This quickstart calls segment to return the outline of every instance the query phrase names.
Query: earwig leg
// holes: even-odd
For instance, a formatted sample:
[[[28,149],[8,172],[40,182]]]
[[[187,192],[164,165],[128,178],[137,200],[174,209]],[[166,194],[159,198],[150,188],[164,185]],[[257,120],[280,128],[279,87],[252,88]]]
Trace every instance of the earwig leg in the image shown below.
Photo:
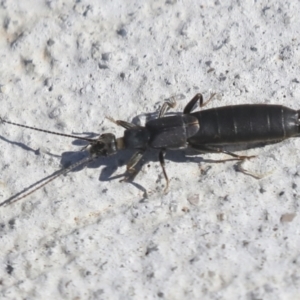
[[[244,162],[244,160],[241,161],[236,164],[236,170],[240,172],[255,178],[256,179],[260,179],[264,177],[264,176],[253,173],[252,172],[245,169],[245,167],[244,169],[242,165]]]
[[[185,107],[183,113],[186,114],[190,114],[195,108],[196,103],[199,102],[199,104],[200,108],[201,108],[207,105],[213,98],[216,94],[215,93],[211,94],[210,98],[205,102],[203,102],[203,95],[201,93],[197,93],[190,101]]]
[[[120,120],[115,120],[111,117],[105,117],[109,120],[117,125],[122,127],[126,129],[136,128],[140,126],[135,125],[135,124]]]
[[[128,175],[125,174],[124,179],[121,180],[121,182],[126,181],[124,182],[131,181],[136,177],[140,170],[137,170],[134,168],[141,159],[145,151],[146,150],[139,150],[133,155],[127,164],[127,171]]]
[[[210,96],[210,97],[207,101],[203,103],[199,103],[200,108],[204,107],[205,106],[213,99],[216,94],[217,93],[212,93]]]
[[[231,152],[224,150],[223,149],[210,146],[202,145],[200,146],[196,145],[190,145],[191,148],[205,153],[223,153],[229,155],[233,157],[237,160],[242,160],[254,158],[257,156],[241,156]]]
[[[240,172],[246,174],[244,175],[248,175],[256,179],[261,179],[267,176],[268,175],[269,175],[273,172],[269,172],[262,174],[257,174],[247,170],[242,166],[245,161],[246,160],[243,160],[239,162],[236,165],[236,170]]]
[[[243,161],[247,159],[255,158],[256,157],[255,155],[251,156],[241,156],[231,152],[223,150],[220,151],[220,152],[231,156],[234,157],[239,160]]]
[[[185,107],[183,111],[183,114],[190,114],[194,109],[197,102],[199,101],[200,105],[200,108],[202,104],[203,106],[203,95],[201,93],[197,93],[188,103]]]
[[[158,118],[160,118],[164,117],[164,116],[168,109],[173,108],[175,108],[177,104],[177,103],[174,97],[172,97],[172,98],[165,102],[161,108],[159,112],[159,114]]]
[[[159,153],[159,158],[160,164],[162,168],[164,177],[165,177],[166,182],[166,186],[164,190],[164,191],[166,194],[169,188],[169,179],[166,172],[165,167],[165,162],[164,157],[166,153],[166,151],[165,150],[161,150]]]

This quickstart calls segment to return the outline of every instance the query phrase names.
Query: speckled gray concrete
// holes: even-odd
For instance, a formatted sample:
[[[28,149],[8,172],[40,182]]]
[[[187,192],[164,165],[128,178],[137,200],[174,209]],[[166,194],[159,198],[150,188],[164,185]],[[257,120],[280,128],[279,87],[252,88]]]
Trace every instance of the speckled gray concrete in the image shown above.
[[[166,166],[171,180],[171,190],[166,196],[163,192],[165,184],[156,155],[152,155],[133,184],[121,183],[117,180],[107,180],[110,173],[123,174],[130,153],[123,153],[62,177],[20,202],[0,209],[0,299],[271,299],[299,299],[300,285],[300,221],[299,216],[300,172],[300,140],[292,139],[279,144],[242,152],[259,157],[247,162],[245,167],[252,172],[269,174],[259,181],[236,171],[234,161],[218,164],[202,160],[223,159],[224,155],[201,155],[184,159],[184,152],[168,153]],[[212,91],[218,94],[210,106],[250,103],[274,103],[300,109],[299,23],[300,5],[298,1],[220,1],[129,1],[65,1],[3,0],[0,5],[1,30],[0,39],[0,90],[1,116],[13,121],[51,130],[77,134],[111,132],[121,137],[123,128],[116,128],[105,116],[131,121],[143,122],[146,114],[156,112],[166,98],[177,96],[179,112],[195,93],[202,91],[207,98]],[[60,168],[61,156],[73,161],[79,158],[69,153],[81,149],[71,139],[44,134],[7,125],[0,125],[0,202]]]

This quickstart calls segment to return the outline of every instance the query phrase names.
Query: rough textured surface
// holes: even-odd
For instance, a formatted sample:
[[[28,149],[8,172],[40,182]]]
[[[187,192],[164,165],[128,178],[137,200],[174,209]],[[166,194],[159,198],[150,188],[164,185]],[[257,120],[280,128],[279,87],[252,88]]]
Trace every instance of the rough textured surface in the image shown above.
[[[249,155],[260,155],[244,164],[246,169],[259,174],[269,173],[261,181],[235,171],[235,162],[213,163],[212,159],[225,159],[224,155],[202,155],[186,158],[183,152],[172,152],[167,155],[167,170],[171,179],[171,191],[163,194],[164,181],[155,152],[149,156],[150,162],[145,165],[133,184],[121,183],[117,180],[108,180],[111,173],[122,174],[131,153],[126,152],[107,159],[101,159],[86,168],[62,177],[20,202],[0,209],[0,299],[292,299],[297,299],[300,288],[300,222],[299,218],[300,168],[300,140],[292,139],[279,144],[243,152]],[[266,103],[283,104],[300,110],[299,23],[300,5],[298,1],[200,1],[116,1],[60,1],[5,0],[0,2],[1,33],[0,38],[0,92],[1,116],[16,122],[65,133],[84,134],[111,132],[121,137],[123,131],[107,120],[105,116],[142,123],[150,113],[155,113],[165,99],[175,96],[180,110],[195,93],[202,91],[207,98],[212,91],[218,94],[210,106],[249,103]],[[75,145],[71,139],[49,135],[2,124],[0,128],[0,202],[59,169],[60,165],[80,159],[80,154],[74,154],[83,144]]]

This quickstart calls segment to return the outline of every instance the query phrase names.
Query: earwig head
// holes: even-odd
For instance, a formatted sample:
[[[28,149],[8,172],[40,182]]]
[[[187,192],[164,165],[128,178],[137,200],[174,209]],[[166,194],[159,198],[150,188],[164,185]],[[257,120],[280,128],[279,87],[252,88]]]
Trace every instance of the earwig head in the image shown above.
[[[89,150],[92,156],[98,157],[99,156],[108,156],[116,153],[117,151],[117,146],[116,139],[114,135],[110,133],[106,133],[108,134],[103,134],[96,140],[92,142],[91,142]]]

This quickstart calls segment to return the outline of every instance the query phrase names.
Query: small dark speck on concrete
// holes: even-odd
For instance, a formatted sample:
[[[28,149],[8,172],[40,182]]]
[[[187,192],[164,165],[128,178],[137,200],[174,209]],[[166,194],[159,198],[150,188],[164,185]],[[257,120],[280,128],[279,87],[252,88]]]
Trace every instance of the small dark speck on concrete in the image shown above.
[[[125,73],[121,72],[120,75],[120,77],[123,81],[125,78]]]
[[[164,297],[164,293],[160,292],[158,292],[157,295],[159,298],[163,298]]]
[[[229,195],[225,195],[223,198],[223,201],[229,201],[230,199],[229,200]]]
[[[262,194],[266,192],[266,190],[265,189],[261,187],[259,190],[260,193]]]
[[[257,50],[257,48],[252,46],[251,45],[250,50],[256,52]]]
[[[193,258],[189,260],[190,264],[194,264],[193,263],[198,261],[199,259],[199,258],[195,256],[194,258],[193,256]]]
[[[98,65],[99,69],[108,69],[108,66],[104,64],[100,64],[100,62]]]
[[[7,17],[4,19],[3,26],[3,27],[6,31],[7,30],[10,24],[11,19]]]
[[[158,250],[158,246],[154,244],[150,245],[149,245],[146,250],[145,254],[146,256],[150,254],[150,253]]]
[[[206,61],[205,64],[206,66],[210,67],[212,63],[212,61]]]
[[[29,59],[23,59],[22,61],[25,66],[29,65],[33,63],[33,60]]]
[[[11,275],[14,269],[11,265],[8,264],[6,267],[6,270],[9,275]]]
[[[50,39],[47,41],[47,46],[51,46],[54,45],[55,41],[54,43],[54,40]]]
[[[244,247],[248,246],[249,245],[249,241],[244,240],[242,243]]]
[[[280,52],[279,54],[279,58],[284,61],[285,60],[290,59],[292,55],[292,51],[290,46],[285,46],[287,47],[283,47]]]
[[[294,83],[299,83],[298,79],[296,78],[295,78],[291,81]]]
[[[89,4],[86,8],[86,9],[83,14],[84,17],[86,17],[88,13],[91,9],[91,7]]]
[[[48,88],[53,86],[53,82],[51,78],[46,78],[43,83],[44,85],[44,86],[48,87]]]
[[[101,58],[101,59],[105,61],[109,61],[110,59],[110,55],[111,57],[110,53],[102,53]]]
[[[102,190],[102,193],[107,193],[108,189],[106,188]]]
[[[8,221],[9,227],[12,229],[14,229],[15,223],[15,219],[12,219]]]
[[[297,184],[296,183],[292,183],[292,188],[295,189],[297,188]]]
[[[121,37],[125,37],[127,35],[127,31],[123,28],[122,28],[118,30],[117,29],[117,34],[121,36]]]
[[[24,35],[23,31],[22,33],[21,33],[11,42],[10,47],[14,49],[18,47],[19,42],[23,39]]]
[[[225,81],[226,79],[226,77],[222,72],[219,77],[219,81]]]
[[[283,191],[282,190],[279,194],[279,196],[283,196],[285,192]]]
[[[171,85],[171,82],[167,79],[165,79],[166,86],[167,85]]]
[[[33,62],[33,60],[29,59],[23,59],[22,62],[25,68],[25,69],[28,73],[32,73],[34,71],[35,67],[35,66]]]
[[[265,16],[266,11],[270,9],[270,7],[269,6],[265,6],[262,10],[262,11]]]

